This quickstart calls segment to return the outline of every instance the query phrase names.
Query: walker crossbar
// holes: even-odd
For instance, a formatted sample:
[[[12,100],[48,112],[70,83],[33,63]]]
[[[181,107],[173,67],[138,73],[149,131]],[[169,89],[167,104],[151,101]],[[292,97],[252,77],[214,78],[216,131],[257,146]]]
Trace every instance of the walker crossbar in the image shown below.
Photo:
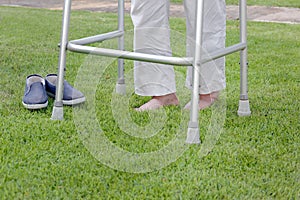
[[[94,55],[100,55],[110,57],[123,58],[132,60],[136,60],[148,62],[177,65],[184,66],[188,66],[192,65],[193,61],[193,58],[186,58],[176,57],[162,56],[149,54],[141,53],[126,51],[111,49],[103,48],[99,48],[87,46],[73,44],[69,43],[67,47],[69,51],[77,52]]]
[[[71,51],[76,52],[94,55],[98,55],[112,57],[128,59],[133,60],[137,60],[146,62],[150,62],[164,64],[169,64],[181,66],[191,66],[193,63],[193,57],[175,57],[163,56],[141,53],[133,52],[117,50],[113,49],[101,48],[79,45],[84,41],[89,42],[88,38],[82,39],[78,40],[70,41],[67,46],[67,49]],[[242,50],[246,48],[246,43],[239,43],[214,52],[210,56],[206,56],[201,60],[201,64],[211,61],[229,54]]]
[[[113,31],[111,32],[102,34],[94,36],[83,38],[75,40],[70,41],[69,43],[80,45],[85,45],[103,41],[115,38],[118,38],[124,35],[124,32],[122,31]]]
[[[69,24],[72,0],[65,0],[62,27],[59,59],[58,68],[58,75],[56,95],[51,119],[58,120],[63,120],[63,105],[62,101],[63,95],[63,89],[64,71],[66,67],[66,52],[67,50],[75,52],[118,58],[118,81],[116,87],[116,91],[119,93],[125,93],[124,68],[124,63],[123,59],[137,60],[141,61],[182,66],[193,66],[193,89],[191,99],[190,121],[189,122],[186,143],[200,143],[198,119],[199,87],[200,78],[197,73],[202,65],[205,63],[230,54],[235,52],[240,51],[240,97],[238,113],[239,116],[246,116],[251,114],[248,97],[248,82],[247,78],[248,74],[247,49],[247,5],[246,0],[239,0],[240,38],[240,43],[210,53],[210,56],[202,56],[202,44],[201,37],[202,39],[204,0],[198,0],[197,6],[196,29],[197,39],[196,37],[195,57],[172,57],[125,51],[124,46],[124,0],[118,0],[118,30],[102,34],[70,41],[68,41]],[[119,38],[118,43],[118,49],[98,48],[85,45],[110,39]]]

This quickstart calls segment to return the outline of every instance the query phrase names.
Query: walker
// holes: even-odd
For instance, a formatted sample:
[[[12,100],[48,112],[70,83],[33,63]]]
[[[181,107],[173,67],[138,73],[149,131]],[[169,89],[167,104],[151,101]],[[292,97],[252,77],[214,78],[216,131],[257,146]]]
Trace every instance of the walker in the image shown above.
[[[193,66],[193,86],[191,103],[190,118],[187,133],[186,143],[191,144],[195,144],[200,143],[200,138],[198,121],[199,85],[199,77],[196,73],[203,63],[240,51],[240,96],[238,112],[237,112],[239,116],[247,116],[251,114],[248,96],[248,82],[247,78],[248,74],[247,49],[247,4],[246,0],[239,0],[240,41],[236,44],[214,52],[210,54],[210,57],[201,56],[201,49],[202,43],[201,39],[203,23],[203,14],[204,0],[198,0],[197,6],[196,29],[196,34],[197,36],[195,48],[195,57],[172,57],[155,55],[133,52],[125,51],[124,46],[124,12],[125,4],[124,0],[118,0],[118,30],[98,35],[92,36],[70,41],[68,39],[70,16],[72,0],[65,0],[64,4],[61,36],[60,49],[58,68],[58,74],[56,94],[51,119],[56,120],[63,120],[63,105],[62,101],[63,97],[63,91],[64,71],[66,67],[66,52],[67,50],[75,52],[105,56],[118,58],[118,80],[116,84],[116,92],[120,94],[125,94],[124,67],[124,59],[137,60],[141,61],[183,66]],[[118,38],[118,49],[98,48],[87,46],[89,44],[106,40],[112,39],[114,38]]]

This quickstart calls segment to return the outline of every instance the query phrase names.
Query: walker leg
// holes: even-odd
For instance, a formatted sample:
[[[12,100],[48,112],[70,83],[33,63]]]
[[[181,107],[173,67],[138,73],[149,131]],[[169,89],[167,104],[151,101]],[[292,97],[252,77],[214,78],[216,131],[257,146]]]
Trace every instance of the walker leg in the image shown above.
[[[119,47],[118,45],[119,50],[125,50],[124,39],[124,13],[125,7],[124,0],[119,0],[118,3],[118,30],[123,32],[123,36],[119,37],[118,43]],[[126,88],[124,74],[124,59],[118,59],[118,80],[116,86],[116,93],[124,95],[126,94]]]
[[[193,67],[193,87],[191,105],[190,115],[190,119],[188,127],[186,143],[191,144],[197,144],[201,143],[199,130],[198,119],[199,111],[198,113],[199,101],[199,92],[200,76],[201,58],[202,52],[201,54],[202,48],[202,41],[203,19],[203,10],[204,5],[203,0],[199,0],[198,2],[197,0],[197,8],[196,29],[196,36],[195,41],[196,39],[195,51]]]
[[[248,70],[247,51],[247,47],[241,51],[240,54],[240,96],[238,114],[240,116],[248,116],[251,114],[248,96],[248,77],[247,79],[248,74]],[[239,14],[240,12],[240,42],[247,43],[247,5],[246,0],[240,0],[240,6],[239,4],[240,9]]]
[[[63,120],[63,105],[62,101],[63,97],[63,91],[64,85],[63,87],[64,77],[64,72],[66,65],[66,54],[68,39],[69,24],[71,7],[71,0],[65,0],[63,15],[62,27],[61,38],[60,47],[60,51],[58,67],[58,77],[56,85],[56,93],[54,105],[51,118],[53,120]]]
[[[200,139],[200,135],[199,131],[198,122],[196,124],[196,122],[194,123],[190,121],[188,126],[186,142],[188,144],[199,144],[201,143]]]

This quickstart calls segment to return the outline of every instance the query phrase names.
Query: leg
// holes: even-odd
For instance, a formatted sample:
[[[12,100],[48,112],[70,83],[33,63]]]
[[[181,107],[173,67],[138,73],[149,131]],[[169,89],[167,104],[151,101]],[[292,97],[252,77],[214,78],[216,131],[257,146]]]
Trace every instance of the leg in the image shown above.
[[[250,107],[249,103],[248,94],[248,77],[247,54],[247,48],[240,52],[240,97],[238,113],[239,116],[246,116],[251,115]],[[240,42],[243,43],[247,43],[247,26],[246,28],[247,22],[247,7],[246,0],[240,0]]]
[[[134,26],[134,50],[137,52],[147,53],[149,54],[171,56],[172,54],[170,44],[169,15],[169,0],[132,0],[131,5],[131,15]],[[152,99],[147,103],[138,109],[140,111],[160,108],[165,105],[178,105],[178,100],[176,96],[175,77],[173,66],[167,65],[135,61],[134,71],[135,85],[135,93],[142,96],[152,96]]]
[[[226,6],[224,0],[212,0],[204,2],[204,18],[202,40],[202,53],[209,55],[209,53],[214,51],[225,47],[226,27]],[[200,73],[200,94],[199,109],[203,109],[211,105],[215,100],[218,96],[218,92],[224,89],[226,85],[225,74],[225,58],[221,58],[214,61],[212,61],[201,66]],[[184,4],[186,16],[187,32],[187,57],[194,57],[193,53],[195,48],[195,18],[196,6],[197,2],[194,0],[185,0]],[[188,67],[186,83],[188,88],[192,89],[192,67]],[[188,109],[190,108],[190,103],[188,103],[185,108]]]
[[[124,76],[124,60],[122,59],[118,59],[118,80],[116,86],[116,93],[121,94],[126,94],[126,88]],[[124,32],[124,10],[125,5],[124,0],[118,0],[118,30]],[[119,50],[123,50],[125,49],[124,44],[124,33],[118,40],[118,48]]]
[[[65,0],[63,16],[62,31],[61,36],[60,51],[58,67],[58,76],[56,93],[54,105],[53,107],[51,119],[54,120],[62,120],[63,118],[63,101],[62,103],[64,88],[63,84],[64,80],[64,72],[66,65],[66,47],[68,40],[69,24],[71,8],[71,0]]]

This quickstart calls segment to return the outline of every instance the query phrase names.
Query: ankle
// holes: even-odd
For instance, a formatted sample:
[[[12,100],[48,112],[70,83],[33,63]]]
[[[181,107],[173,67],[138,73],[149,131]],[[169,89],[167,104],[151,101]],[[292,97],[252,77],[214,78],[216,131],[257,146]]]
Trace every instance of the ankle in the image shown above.
[[[175,105],[179,104],[179,101],[176,95],[176,93],[173,93],[169,94],[161,96],[153,96],[152,99],[155,99],[159,101],[160,102],[162,103],[160,104],[167,105],[171,105],[169,104]]]
[[[215,91],[217,92],[213,92],[209,94],[199,94],[199,99],[203,101],[212,102],[214,102],[217,98],[218,100],[219,95],[219,91]]]

